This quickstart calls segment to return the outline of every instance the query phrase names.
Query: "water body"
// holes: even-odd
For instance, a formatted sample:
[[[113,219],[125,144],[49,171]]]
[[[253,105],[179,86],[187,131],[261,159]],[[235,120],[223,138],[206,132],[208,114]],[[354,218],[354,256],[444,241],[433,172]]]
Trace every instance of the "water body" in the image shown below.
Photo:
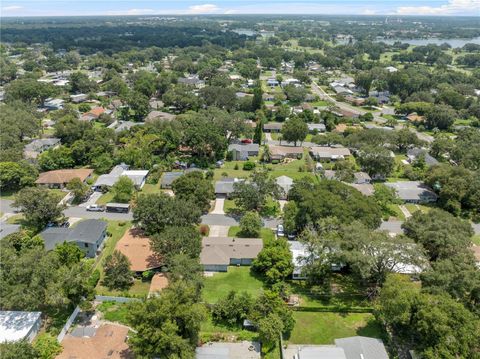
[[[383,42],[390,45],[398,41],[412,45],[419,46],[424,46],[429,44],[433,44],[440,45],[445,43],[449,44],[453,48],[462,48],[465,44],[469,43],[480,44],[480,37],[469,39],[441,39],[437,38],[419,39],[394,39],[376,40],[379,42]]]

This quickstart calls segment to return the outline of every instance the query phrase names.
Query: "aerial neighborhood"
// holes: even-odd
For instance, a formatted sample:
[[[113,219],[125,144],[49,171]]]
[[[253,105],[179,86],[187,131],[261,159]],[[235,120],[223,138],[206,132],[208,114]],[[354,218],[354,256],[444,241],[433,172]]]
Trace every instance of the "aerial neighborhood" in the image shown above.
[[[181,15],[152,15],[79,17],[1,17],[0,132],[0,359],[194,358],[201,359],[471,359],[480,357],[480,28],[477,17],[277,15],[242,15],[214,10],[208,17],[193,11],[216,4],[196,5]]]

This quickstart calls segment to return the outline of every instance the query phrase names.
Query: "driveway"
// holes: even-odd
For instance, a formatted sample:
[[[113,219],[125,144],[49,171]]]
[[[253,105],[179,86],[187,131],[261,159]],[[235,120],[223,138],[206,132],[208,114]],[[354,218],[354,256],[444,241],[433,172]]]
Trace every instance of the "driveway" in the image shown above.
[[[212,214],[220,214],[224,215],[225,214],[224,210],[224,206],[225,198],[216,198],[214,207],[211,213]]]
[[[210,225],[209,237],[228,237],[228,232],[230,227],[228,226],[214,225]]]
[[[95,204],[98,199],[102,196],[102,192],[94,191],[96,192],[93,192],[91,196],[90,196],[86,202],[80,204],[79,207],[86,207],[90,205]]]

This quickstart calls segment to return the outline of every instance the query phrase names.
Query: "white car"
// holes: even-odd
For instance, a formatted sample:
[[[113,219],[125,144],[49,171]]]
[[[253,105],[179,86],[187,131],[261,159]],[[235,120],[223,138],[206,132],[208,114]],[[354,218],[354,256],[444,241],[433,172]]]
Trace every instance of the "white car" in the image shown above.
[[[106,209],[104,208],[106,207],[95,204],[91,204],[93,205],[88,205],[86,208],[87,211],[100,212],[102,212]]]
[[[277,224],[277,236],[279,237],[283,237],[285,236],[284,229],[283,225],[279,224],[278,226]]]

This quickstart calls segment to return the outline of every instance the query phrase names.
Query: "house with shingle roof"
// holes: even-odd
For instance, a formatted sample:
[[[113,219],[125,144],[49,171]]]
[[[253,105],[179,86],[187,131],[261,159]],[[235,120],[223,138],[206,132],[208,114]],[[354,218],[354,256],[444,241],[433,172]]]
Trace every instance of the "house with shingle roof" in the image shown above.
[[[313,158],[318,161],[332,161],[345,159],[345,158],[350,156],[351,154],[349,149],[345,147],[334,147],[318,146],[314,146],[310,148],[310,153]]]
[[[79,169],[68,169],[56,170],[40,173],[39,178],[35,182],[36,184],[46,186],[50,188],[64,188],[73,178],[78,178],[85,183],[88,178],[92,175],[93,171],[92,169],[81,168]]]
[[[42,139],[35,139],[24,147],[24,157],[27,159],[34,159],[38,157],[38,155],[48,150],[48,149],[57,147],[60,143],[60,138],[46,138]]]
[[[250,156],[251,157],[253,156],[257,156],[259,152],[259,144],[251,143],[233,143],[228,146],[228,151],[232,153],[232,160],[237,161],[241,161],[248,160]]]

